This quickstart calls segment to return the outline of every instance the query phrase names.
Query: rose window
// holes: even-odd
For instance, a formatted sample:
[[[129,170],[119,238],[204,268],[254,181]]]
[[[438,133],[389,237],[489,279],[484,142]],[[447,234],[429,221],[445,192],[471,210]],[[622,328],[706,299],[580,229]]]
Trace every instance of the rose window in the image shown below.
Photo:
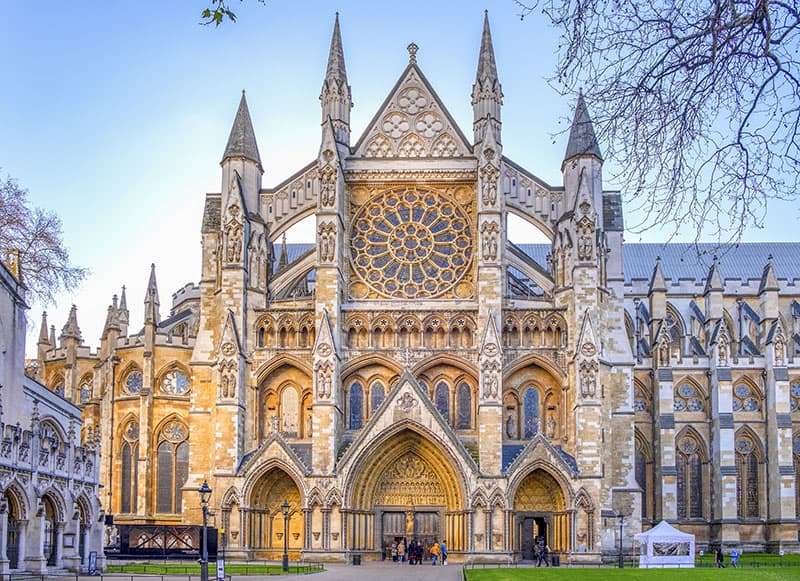
[[[181,372],[176,370],[173,370],[164,375],[161,382],[161,390],[166,393],[174,395],[185,395],[189,390],[190,384],[187,376]]]
[[[462,207],[450,197],[440,193],[411,189],[383,192],[369,200],[354,216],[351,234],[351,258],[355,272],[374,291],[384,296],[410,298],[427,298],[439,296],[451,289],[463,278],[471,263],[472,253],[470,220]]]

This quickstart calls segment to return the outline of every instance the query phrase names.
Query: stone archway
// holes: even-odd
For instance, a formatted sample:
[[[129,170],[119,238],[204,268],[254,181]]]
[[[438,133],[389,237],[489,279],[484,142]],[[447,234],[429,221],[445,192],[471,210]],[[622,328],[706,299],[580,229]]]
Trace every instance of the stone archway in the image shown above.
[[[274,467],[262,474],[251,487],[246,512],[246,544],[254,558],[277,559],[282,556],[284,547],[284,516],[281,507],[285,500],[289,504],[288,531],[287,541],[290,559],[299,559],[304,543],[304,519],[302,509],[302,496],[298,485],[288,473],[279,467]]]
[[[570,515],[567,509],[567,496],[563,488],[552,474],[541,468],[537,468],[522,479],[514,495],[514,537],[513,542],[514,550],[518,552],[523,560],[532,560],[536,543],[546,543],[554,554],[567,552],[571,549],[570,534]]]
[[[463,480],[446,454],[428,438],[412,429],[407,428],[397,432],[373,448],[356,469],[347,491],[349,502],[347,533],[347,548],[373,552],[373,557],[380,558],[380,552],[397,539],[404,539],[407,543],[416,538],[427,546],[446,537],[450,553],[465,550],[466,515],[464,504]]]

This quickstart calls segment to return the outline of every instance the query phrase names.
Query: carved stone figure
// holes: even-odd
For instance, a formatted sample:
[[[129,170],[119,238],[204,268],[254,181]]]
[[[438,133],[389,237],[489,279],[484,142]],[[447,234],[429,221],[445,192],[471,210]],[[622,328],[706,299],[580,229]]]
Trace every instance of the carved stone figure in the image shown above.
[[[585,360],[580,363],[579,371],[580,375],[581,395],[586,398],[594,398],[596,394],[596,377],[598,366],[597,362],[592,360]]]
[[[498,171],[492,166],[488,164],[484,166],[481,172],[481,177],[483,182],[482,189],[482,201],[484,205],[493,206],[497,203],[497,187]]]
[[[517,438],[516,428],[516,424],[515,415],[514,413],[508,415],[506,422],[506,433],[507,437],[512,438]]]
[[[320,170],[320,202],[323,207],[329,207],[333,206],[335,202],[336,184],[336,171],[330,166],[328,165]]]
[[[226,260],[229,262],[238,262],[241,260],[242,244],[242,235],[241,226],[235,225],[229,229],[227,245],[227,249]]]
[[[498,237],[499,227],[497,223],[492,221],[488,221],[483,223],[481,227],[482,237],[483,258],[486,260],[493,261],[497,259],[498,247]]]
[[[547,428],[546,434],[549,439],[553,439],[555,436],[555,419],[553,414],[549,414],[547,421],[546,429]]]

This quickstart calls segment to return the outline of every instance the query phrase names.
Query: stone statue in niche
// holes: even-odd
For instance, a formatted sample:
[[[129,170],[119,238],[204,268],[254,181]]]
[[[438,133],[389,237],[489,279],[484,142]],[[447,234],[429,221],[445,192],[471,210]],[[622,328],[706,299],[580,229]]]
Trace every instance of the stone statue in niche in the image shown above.
[[[491,165],[487,164],[482,170],[481,175],[483,181],[482,190],[482,200],[484,205],[493,206],[497,203],[497,170]]]
[[[498,223],[489,221],[483,223],[481,227],[481,231],[483,235],[483,256],[485,260],[493,261],[497,259],[498,245],[498,234],[499,228]]]
[[[553,413],[548,416],[546,427],[546,433],[547,437],[551,440],[555,438],[555,424],[556,424]]]
[[[242,235],[241,226],[235,225],[229,229],[227,245],[227,253],[226,258],[228,262],[239,262],[241,258],[242,246]]]
[[[335,170],[330,166],[325,166],[320,172],[320,182],[321,186],[320,195],[320,202],[323,207],[330,207],[334,205],[335,200],[336,178]]]
[[[784,342],[782,336],[779,335],[776,339],[774,345],[774,357],[776,365],[783,365],[784,361],[785,347]]]
[[[516,439],[517,435],[516,425],[515,414],[512,413],[508,415],[506,422],[506,434],[508,438]]]
[[[580,373],[581,395],[585,398],[594,398],[596,394],[596,375],[598,366],[596,361],[588,360],[583,360],[580,365]]]

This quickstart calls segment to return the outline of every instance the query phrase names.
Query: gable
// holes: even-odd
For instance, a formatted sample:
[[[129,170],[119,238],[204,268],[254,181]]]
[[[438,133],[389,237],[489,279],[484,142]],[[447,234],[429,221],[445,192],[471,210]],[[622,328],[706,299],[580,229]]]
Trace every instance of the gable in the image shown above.
[[[410,63],[356,145],[354,156],[368,158],[428,158],[463,157],[471,154],[471,147],[466,139],[424,76],[415,64]]]

